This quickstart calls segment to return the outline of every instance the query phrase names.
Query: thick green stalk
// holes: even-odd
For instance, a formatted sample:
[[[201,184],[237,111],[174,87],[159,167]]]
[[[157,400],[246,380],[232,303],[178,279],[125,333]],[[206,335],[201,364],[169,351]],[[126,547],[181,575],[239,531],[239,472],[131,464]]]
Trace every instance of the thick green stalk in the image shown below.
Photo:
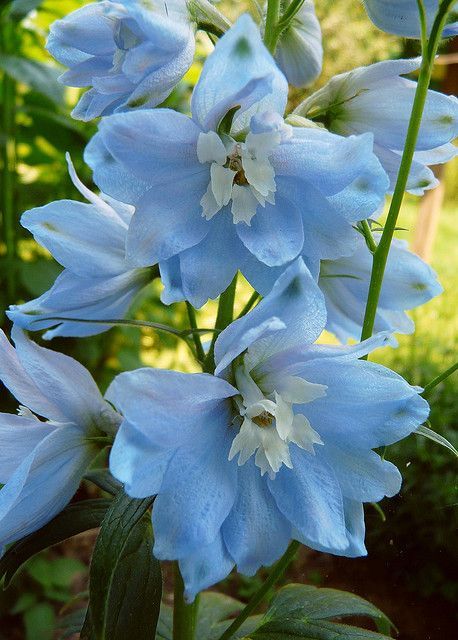
[[[268,0],[266,16],[264,39],[264,44],[271,53],[274,54],[278,37],[277,32],[277,28],[280,16],[280,0]]]
[[[394,192],[383,233],[374,255],[372,272],[362,332],[361,341],[369,338],[372,334],[388,256],[409,176],[420,128],[435,59],[448,11],[454,0],[446,0],[441,5],[432,29],[427,48],[423,50],[423,58],[412,110],[400,167]]]
[[[16,84],[14,80],[3,72],[2,85],[2,112],[1,135],[2,139],[0,145],[1,149],[2,179],[0,194],[4,240],[6,248],[7,263],[6,268],[6,286],[9,302],[15,302],[16,294],[15,262],[16,256],[16,225],[14,200],[16,176],[15,114],[16,102]],[[9,53],[14,47],[14,23],[4,16],[0,28],[2,52]]]
[[[274,566],[266,580],[226,631],[220,636],[218,640],[229,640],[251,614],[256,610],[258,606],[266,597],[272,588],[282,576],[294,558],[300,546],[300,542],[293,541],[283,556]]]
[[[198,598],[191,604],[186,603],[184,597],[184,583],[179,568],[178,563],[175,564],[174,585],[173,629],[173,640],[195,640],[196,623],[197,619],[198,603]]]
[[[234,303],[237,280],[237,273],[227,289],[222,293],[220,297],[215,328],[219,331],[214,333],[208,354],[204,361],[203,370],[208,373],[213,373],[215,368],[214,353],[214,348],[216,340],[220,332],[226,328],[233,321]]]

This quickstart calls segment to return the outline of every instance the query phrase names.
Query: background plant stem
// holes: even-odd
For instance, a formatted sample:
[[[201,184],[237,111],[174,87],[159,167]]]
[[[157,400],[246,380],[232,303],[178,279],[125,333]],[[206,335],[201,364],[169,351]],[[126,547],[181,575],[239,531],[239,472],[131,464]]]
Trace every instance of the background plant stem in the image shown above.
[[[448,11],[453,4],[453,0],[445,0],[441,5],[430,35],[427,47],[423,46],[423,57],[403,153],[396,184],[386,222],[379,244],[374,254],[371,278],[361,337],[362,341],[372,336],[388,255],[407,184],[420,128],[435,59]]]
[[[4,239],[6,250],[7,263],[5,268],[7,297],[11,303],[16,301],[16,271],[15,267],[16,253],[16,226],[14,200],[16,177],[15,113],[16,103],[16,82],[4,72],[2,82],[2,116],[0,148],[1,148],[2,182],[0,189],[0,198]],[[15,37],[14,33],[15,23],[3,16],[0,25],[0,53],[14,53]]]
[[[191,604],[187,604],[184,599],[184,583],[179,568],[178,563],[175,563],[174,586],[173,628],[173,640],[194,640],[195,636],[198,605],[198,598]]]

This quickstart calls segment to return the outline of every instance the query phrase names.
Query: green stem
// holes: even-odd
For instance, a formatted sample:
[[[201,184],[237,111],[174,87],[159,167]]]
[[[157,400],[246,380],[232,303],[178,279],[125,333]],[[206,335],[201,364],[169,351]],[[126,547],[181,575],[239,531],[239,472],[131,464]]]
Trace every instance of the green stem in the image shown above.
[[[268,0],[266,16],[264,39],[264,43],[267,49],[274,55],[278,38],[277,29],[280,13],[280,0]]]
[[[458,370],[458,361],[441,374],[436,377],[424,387],[423,393],[427,393],[437,386],[439,384],[450,376],[456,371]]]
[[[0,190],[0,199],[3,222],[3,227],[7,261],[6,268],[6,286],[8,298],[12,304],[16,299],[16,283],[15,270],[16,248],[16,225],[14,200],[16,176],[15,114],[16,100],[16,82],[4,72],[2,80],[2,134],[1,151],[2,173],[2,186]],[[14,49],[14,26],[11,20],[5,19],[1,27],[2,50],[7,53]]]
[[[369,338],[372,334],[388,256],[410,172],[430,83],[434,62],[449,8],[454,0],[446,0],[441,5],[432,29],[427,49],[423,51],[423,58],[408,129],[400,167],[395,188],[385,226],[378,246],[374,254],[371,278],[362,332],[361,341]]]
[[[268,594],[277,581],[281,578],[288,567],[294,558],[300,545],[298,541],[293,541],[283,556],[274,566],[267,579],[226,631],[217,640],[229,640],[245,621],[256,609]]]
[[[222,293],[220,297],[215,327],[218,331],[213,334],[212,340],[209,351],[205,359],[203,366],[203,370],[208,373],[213,373],[215,368],[214,353],[214,348],[216,340],[220,332],[226,328],[233,320],[234,303],[237,280],[237,273],[228,288]]]
[[[173,640],[194,640],[195,636],[197,616],[198,606],[198,598],[191,604],[187,604],[184,599],[184,583],[179,568],[178,563],[176,563],[174,577],[174,596],[173,619]]]
[[[199,362],[203,363],[205,359],[205,354],[199,333],[195,330],[192,335],[196,351],[197,358]],[[197,330],[197,324],[195,310],[190,303],[186,300],[186,305],[188,316],[190,323],[192,329]]]

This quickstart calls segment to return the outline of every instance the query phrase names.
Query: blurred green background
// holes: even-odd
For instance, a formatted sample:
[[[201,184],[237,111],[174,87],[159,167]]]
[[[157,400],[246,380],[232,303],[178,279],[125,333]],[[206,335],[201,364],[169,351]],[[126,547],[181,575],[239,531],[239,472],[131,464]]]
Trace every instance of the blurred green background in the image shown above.
[[[0,147],[1,155],[0,318],[3,329],[10,330],[4,311],[10,305],[38,296],[50,286],[60,269],[45,250],[38,246],[18,222],[23,211],[62,198],[80,199],[67,174],[64,152],[69,151],[82,180],[92,187],[90,170],[82,163],[83,148],[95,131],[95,125],[76,122],[68,116],[78,97],[78,90],[65,88],[56,81],[60,71],[43,47],[50,22],[87,3],[80,0],[16,0],[16,19],[7,16],[7,3],[3,0],[0,24]],[[457,504],[456,462],[449,452],[432,443],[413,436],[388,450],[386,456],[400,466],[405,479],[400,497],[383,503],[384,518],[369,506],[367,510],[369,560],[344,561],[305,551],[292,569],[289,578],[348,589],[372,600],[391,616],[401,630],[400,640],[452,639],[456,621],[452,604],[458,596]],[[458,271],[456,206],[458,164],[448,166],[444,176],[445,196],[430,257],[446,292],[413,314],[417,328],[415,336],[401,336],[399,348],[379,351],[375,358],[421,386],[455,362],[458,342]],[[54,624],[63,602],[85,586],[85,565],[90,555],[90,541],[83,539],[35,558],[7,592],[0,594],[0,639],[50,640],[55,637]],[[83,340],[55,340],[50,346],[75,356],[90,369],[103,389],[119,371],[146,365],[196,371],[185,345],[166,334],[159,335],[147,329],[116,328],[100,336]],[[316,0],[324,35],[325,57],[324,72],[313,90],[338,73],[383,59],[418,54],[417,44],[383,34],[370,23],[360,2],[356,0]],[[456,375],[434,389],[430,396],[432,427],[457,445],[458,404],[456,400],[458,380]],[[142,293],[131,312],[132,317],[186,327],[186,311],[183,303],[165,307],[159,302],[160,283],[156,280]],[[200,35],[195,64],[165,104],[186,113],[189,108],[189,97],[211,44],[205,35]],[[407,197],[401,216],[399,237],[418,241],[419,198]],[[457,83],[458,65],[437,64],[434,87],[448,89]],[[239,598],[249,597],[260,579],[230,578],[224,587]],[[225,0],[218,6],[232,18],[255,3]],[[216,307],[211,302],[199,313],[201,326],[210,326]],[[0,410],[14,412],[17,407],[5,389],[1,388]],[[293,107],[307,92],[292,90],[290,98]],[[250,292],[242,284],[238,303],[240,309]],[[20,21],[20,12],[38,6]]]

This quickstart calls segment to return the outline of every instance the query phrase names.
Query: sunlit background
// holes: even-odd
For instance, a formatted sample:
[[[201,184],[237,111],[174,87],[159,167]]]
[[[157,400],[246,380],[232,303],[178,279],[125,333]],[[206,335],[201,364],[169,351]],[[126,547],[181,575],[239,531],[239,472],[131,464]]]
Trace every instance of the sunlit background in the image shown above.
[[[47,290],[61,269],[18,223],[23,211],[61,198],[81,199],[68,176],[63,154],[68,150],[82,180],[92,188],[91,173],[82,160],[83,149],[95,130],[95,125],[73,121],[69,115],[78,98],[78,90],[65,88],[56,81],[60,71],[43,47],[50,22],[87,3],[80,0],[45,0],[38,12],[33,12],[21,23],[0,23],[1,124],[0,129],[1,160],[0,315],[2,328],[10,330],[4,311],[10,304],[32,299]],[[343,560],[304,550],[287,579],[347,589],[368,598],[386,612],[400,629],[400,640],[452,640],[457,620],[453,604],[458,596],[456,462],[451,454],[432,443],[413,436],[386,451],[386,456],[400,467],[405,479],[400,497],[380,503],[382,511],[367,506],[369,559]],[[375,354],[377,360],[393,368],[413,384],[423,385],[456,361],[458,338],[458,253],[458,224],[456,200],[458,189],[458,161],[440,171],[441,186],[422,200],[407,196],[399,221],[398,237],[408,239],[412,248],[435,267],[446,292],[414,313],[416,336],[401,336],[398,349],[387,348]],[[62,631],[53,631],[65,602],[74,595],[84,601],[87,585],[86,572],[93,536],[87,533],[32,560],[7,591],[0,593],[0,640],[49,640],[62,637]],[[56,339],[50,346],[74,356],[91,369],[103,390],[118,372],[146,365],[189,371],[196,370],[185,343],[145,328],[116,327],[103,335],[82,340]],[[324,35],[325,58],[324,71],[313,91],[335,74],[383,59],[417,55],[417,44],[386,35],[371,25],[359,0],[315,0]],[[429,398],[432,406],[431,425],[456,445],[455,429],[458,422],[457,376],[436,387]],[[161,286],[157,279],[138,297],[129,317],[187,327],[184,303],[165,307],[159,301]],[[165,104],[187,113],[190,94],[212,45],[208,37],[200,33],[195,63]],[[454,94],[458,86],[458,46],[452,43],[438,58],[433,87]],[[225,590],[242,599],[249,597],[263,576],[247,579],[232,576],[225,585]],[[232,18],[248,7],[256,14],[256,3],[225,0],[218,5]],[[215,303],[209,303],[199,314],[199,326],[208,327],[214,321]],[[0,391],[0,409],[15,411],[14,401],[3,387]],[[251,293],[247,285],[241,285],[237,303],[241,309]],[[13,200],[8,202],[5,186],[6,168],[12,181]],[[296,89],[290,95],[291,108],[307,93]],[[14,119],[4,106],[14,96]]]

